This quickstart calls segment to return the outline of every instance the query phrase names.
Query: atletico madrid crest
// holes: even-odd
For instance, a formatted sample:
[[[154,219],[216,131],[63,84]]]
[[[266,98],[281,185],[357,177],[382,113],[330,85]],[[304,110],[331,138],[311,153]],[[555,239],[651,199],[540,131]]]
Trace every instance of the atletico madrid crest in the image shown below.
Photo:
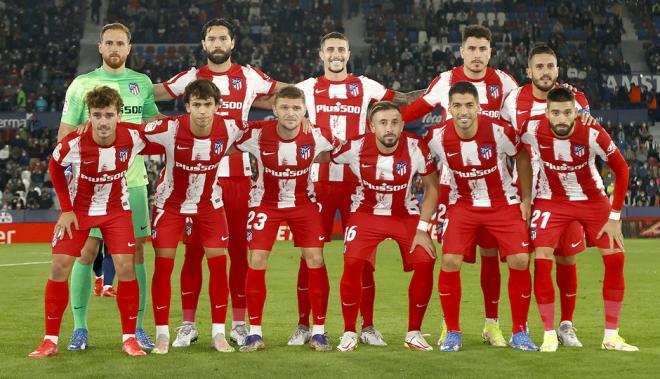
[[[128,148],[122,148],[119,152],[119,160],[123,163],[127,161],[128,160],[129,152]]]
[[[349,93],[352,95],[350,96],[357,97],[359,94],[359,85],[356,83],[352,83],[348,85]]]
[[[232,86],[235,90],[240,91],[242,88],[243,84],[243,80],[240,78],[232,78]]]
[[[576,144],[575,146],[574,144],[573,151],[574,155],[578,157],[583,157],[585,153],[585,147],[584,145]]]
[[[311,146],[309,145],[303,145],[305,146],[301,146],[299,150],[300,157],[304,160],[308,160],[310,158],[311,154]]]
[[[398,162],[395,167],[395,171],[398,175],[402,176],[406,174],[407,170],[407,163],[405,162]]]
[[[219,140],[214,143],[213,149],[215,154],[218,155],[222,152],[222,150],[224,143],[222,140]]]
[[[493,157],[493,146],[488,145],[490,146],[488,146],[484,146],[480,147],[480,154],[482,158],[487,160]]]
[[[130,93],[136,96],[140,93],[140,88],[138,84],[134,82],[130,83],[129,82],[128,86]]]
[[[500,86],[498,85],[489,85],[488,90],[489,88],[489,93],[490,97],[496,99],[500,97]]]

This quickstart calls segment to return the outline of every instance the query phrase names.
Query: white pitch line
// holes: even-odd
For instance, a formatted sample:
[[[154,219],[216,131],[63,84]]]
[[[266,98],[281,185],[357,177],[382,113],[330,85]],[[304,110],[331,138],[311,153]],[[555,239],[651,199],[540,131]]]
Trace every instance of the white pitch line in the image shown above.
[[[22,263],[4,264],[0,264],[0,267],[20,266],[29,265],[44,264],[48,264],[52,262],[50,261],[41,261],[37,262],[28,262]]]

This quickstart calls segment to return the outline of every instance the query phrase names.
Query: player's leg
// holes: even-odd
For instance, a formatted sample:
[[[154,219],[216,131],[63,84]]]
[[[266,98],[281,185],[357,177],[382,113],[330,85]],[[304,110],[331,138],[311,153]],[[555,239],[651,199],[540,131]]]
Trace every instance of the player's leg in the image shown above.
[[[554,317],[555,309],[555,287],[552,279],[553,253],[554,249],[551,247],[539,247],[535,247],[534,274],[534,283],[533,281],[534,295],[536,300],[544,331],[544,343],[540,346],[540,351],[545,352],[551,352],[556,351],[558,344],[558,338],[556,334]]]
[[[557,333],[559,341],[562,345],[570,347],[582,347],[582,344],[577,337],[576,330],[573,326],[573,315],[576,304],[577,294],[577,276],[576,255],[585,250],[584,231],[579,222],[573,221],[568,227],[560,239],[557,247],[554,252],[556,266],[556,281],[559,292],[561,315],[559,327]]]
[[[200,242],[199,232],[197,232],[191,217],[186,217],[183,241],[185,246],[184,262],[181,268],[180,279],[180,287],[182,311],[182,325],[177,328],[177,335],[171,347],[187,347],[198,340],[199,333],[196,328],[196,311],[201,290],[203,278],[202,262],[205,254],[204,249]]]
[[[485,320],[482,336],[484,342],[496,347],[506,347],[507,345],[499,325],[498,312],[498,308],[500,296],[501,278],[499,263],[499,256],[496,239],[488,231],[481,229],[477,238],[477,243],[479,246],[481,261],[480,282],[484,300]]]
[[[103,283],[103,290],[101,295],[107,297],[116,297],[116,292],[113,287],[114,280],[116,275],[116,272],[112,257],[106,244],[101,244],[99,255],[103,257],[102,261]]]
[[[139,303],[138,314],[136,324],[136,331],[137,341],[143,349],[152,350],[154,345],[148,335],[144,330],[143,323],[147,303],[148,293],[148,284],[146,267],[144,263],[144,246],[147,237],[151,234],[148,204],[148,194],[146,186],[128,188],[129,199],[132,215],[133,231],[135,238],[135,253],[134,260],[136,277],[139,288]]]
[[[625,256],[623,247],[614,241],[611,249],[609,236],[605,233],[598,238],[600,232],[609,220],[610,205],[606,197],[602,200],[585,202],[585,204],[580,204],[581,210],[579,220],[583,226],[588,240],[593,242],[600,251],[605,268],[602,289],[602,293],[604,304],[605,322],[604,337],[601,345],[602,349],[622,351],[639,351],[638,347],[629,344],[618,334],[619,320],[625,290],[624,267]]]
[[[93,265],[93,269],[95,276],[94,286],[93,290],[94,296],[101,296],[103,289],[103,268],[104,256],[102,252],[103,247],[100,244],[96,259],[94,261]]]
[[[174,265],[174,260],[178,243],[185,225],[185,217],[159,208],[154,208],[152,220],[152,241],[155,251],[155,261],[151,287],[152,305],[156,327],[156,341],[152,353],[165,354],[169,353],[169,319],[171,296],[171,277]]]
[[[89,304],[92,288],[92,265],[99,251],[101,234],[99,229],[95,228],[90,231],[90,237],[87,238],[80,252],[80,256],[74,264],[71,274],[71,289],[70,293],[71,301],[71,305],[74,321],[74,330],[67,349],[71,351],[77,351],[84,350],[88,345],[87,317]]]

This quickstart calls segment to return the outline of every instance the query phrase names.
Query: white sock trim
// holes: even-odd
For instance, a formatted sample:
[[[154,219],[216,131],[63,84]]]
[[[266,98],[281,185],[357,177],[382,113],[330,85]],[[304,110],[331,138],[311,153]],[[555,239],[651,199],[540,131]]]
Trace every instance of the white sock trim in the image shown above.
[[[263,336],[262,333],[261,325],[250,325],[250,330],[249,335],[256,335]]]
[[[211,336],[212,338],[219,333],[225,334],[225,325],[223,322],[222,324],[218,323],[213,323],[212,326],[212,331]]]
[[[122,342],[124,342],[130,338],[135,338],[135,334],[123,334],[122,337]]]
[[[58,341],[59,337],[54,335],[45,335],[44,338],[44,340],[49,340],[56,344],[58,344]]]
[[[324,325],[313,325],[312,330],[312,335],[323,334],[325,333],[325,330]]]
[[[169,326],[167,325],[157,325],[156,328],[156,338],[160,335],[164,335],[168,337],[169,339],[170,335],[169,330]]]

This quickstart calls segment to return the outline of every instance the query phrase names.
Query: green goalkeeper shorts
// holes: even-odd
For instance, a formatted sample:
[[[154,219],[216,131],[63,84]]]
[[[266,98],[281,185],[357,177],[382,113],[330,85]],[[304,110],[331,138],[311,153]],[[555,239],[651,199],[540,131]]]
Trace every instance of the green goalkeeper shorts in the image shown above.
[[[129,198],[129,203],[132,213],[132,220],[135,238],[147,237],[151,234],[150,225],[150,221],[148,211],[148,205],[147,190],[146,186],[128,188]],[[99,228],[93,228],[90,230],[89,237],[95,237],[93,238],[104,239]]]

